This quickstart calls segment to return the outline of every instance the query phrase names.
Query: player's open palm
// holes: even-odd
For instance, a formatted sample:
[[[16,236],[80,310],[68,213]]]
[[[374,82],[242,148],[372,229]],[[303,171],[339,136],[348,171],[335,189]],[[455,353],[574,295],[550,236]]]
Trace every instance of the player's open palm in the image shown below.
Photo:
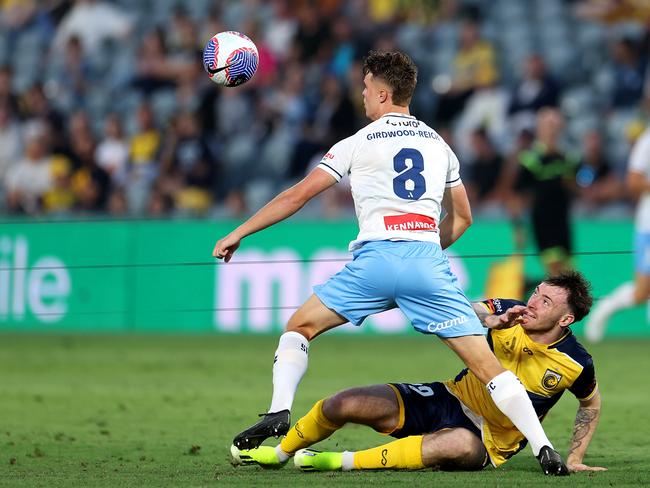
[[[603,467],[595,466],[590,466],[580,463],[567,463],[567,467],[570,473],[571,472],[594,471],[607,471],[607,468]]]
[[[229,262],[233,255],[240,245],[241,239],[236,236],[230,234],[225,237],[217,242],[212,253],[213,257],[220,259],[224,259],[225,262]]]

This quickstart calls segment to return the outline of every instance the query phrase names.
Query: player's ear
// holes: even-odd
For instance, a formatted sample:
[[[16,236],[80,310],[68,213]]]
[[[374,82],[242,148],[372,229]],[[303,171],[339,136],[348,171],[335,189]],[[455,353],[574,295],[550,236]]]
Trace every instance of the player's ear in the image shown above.
[[[380,103],[384,103],[388,100],[389,94],[388,90],[384,89],[380,89],[379,92],[379,99]]]
[[[575,317],[573,314],[569,313],[562,316],[559,321],[559,325],[562,327],[567,327],[571,325],[571,324],[575,322]]]

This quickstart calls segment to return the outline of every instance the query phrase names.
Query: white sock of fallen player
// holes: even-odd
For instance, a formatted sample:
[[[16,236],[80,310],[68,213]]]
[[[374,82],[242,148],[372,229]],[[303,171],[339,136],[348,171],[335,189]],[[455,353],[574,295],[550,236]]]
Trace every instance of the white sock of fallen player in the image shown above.
[[[528,441],[535,456],[538,456],[540,449],[545,446],[553,447],[546,435],[525,389],[516,375],[509,371],[505,371],[495,377],[488,383],[487,388],[495,404],[512,422]]]

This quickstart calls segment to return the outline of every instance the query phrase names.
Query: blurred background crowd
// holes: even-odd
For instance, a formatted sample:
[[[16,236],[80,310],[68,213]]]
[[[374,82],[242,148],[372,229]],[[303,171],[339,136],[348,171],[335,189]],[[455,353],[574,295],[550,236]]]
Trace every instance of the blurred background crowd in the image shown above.
[[[411,112],[437,130],[459,155],[475,216],[519,215],[527,202],[565,206],[574,216],[629,217],[632,207],[623,185],[629,148],[646,124],[650,109],[650,2],[643,0],[273,0],[216,1],[212,0],[0,0],[0,212],[12,215],[70,215],[243,217],[258,208],[277,192],[303,176],[332,144],[368,123],[363,114],[361,60],[370,49],[403,50],[413,57],[419,68],[419,81]],[[260,68],[251,83],[235,88],[219,88],[209,80],[200,63],[202,46],[214,33],[237,29],[253,39],[260,53]],[[346,217],[354,212],[345,183],[314,202],[308,211],[323,217]]]

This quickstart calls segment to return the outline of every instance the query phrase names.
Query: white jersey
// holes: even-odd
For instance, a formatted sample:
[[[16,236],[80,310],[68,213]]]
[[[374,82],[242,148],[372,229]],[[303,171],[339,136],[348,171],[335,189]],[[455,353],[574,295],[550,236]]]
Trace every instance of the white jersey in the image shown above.
[[[646,180],[650,180],[650,128],[648,128],[642,134],[636,142],[631,152],[629,160],[628,171],[632,171],[643,174]],[[636,226],[637,232],[650,233],[650,192],[645,191],[640,197],[637,207],[636,214]]]
[[[337,143],[325,155],[318,166],[339,180],[347,173],[350,177],[351,190],[359,223],[359,234],[349,247],[351,251],[361,246],[364,242],[380,240],[413,240],[440,243],[438,226],[440,219],[442,198],[445,188],[461,185],[458,159],[441,137],[432,129],[412,116],[395,113],[388,113],[351,136]]]

